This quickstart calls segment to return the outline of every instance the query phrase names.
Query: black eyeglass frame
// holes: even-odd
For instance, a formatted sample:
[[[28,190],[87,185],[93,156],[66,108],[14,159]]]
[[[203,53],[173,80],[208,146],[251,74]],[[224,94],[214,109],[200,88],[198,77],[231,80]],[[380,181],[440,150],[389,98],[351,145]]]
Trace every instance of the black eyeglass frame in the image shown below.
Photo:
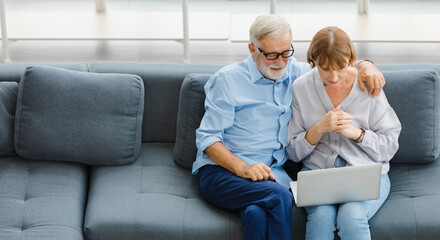
[[[270,61],[271,60],[275,60],[279,58],[280,55],[283,58],[287,58],[291,57],[294,53],[294,48],[292,44],[291,45],[291,49],[281,52],[282,53],[274,52],[267,53],[263,52],[260,48],[256,48],[266,57],[266,59]],[[276,54],[276,57],[272,58],[268,59],[270,58],[267,56],[272,54]],[[287,56],[284,56],[285,53],[287,53],[289,52],[291,53]]]

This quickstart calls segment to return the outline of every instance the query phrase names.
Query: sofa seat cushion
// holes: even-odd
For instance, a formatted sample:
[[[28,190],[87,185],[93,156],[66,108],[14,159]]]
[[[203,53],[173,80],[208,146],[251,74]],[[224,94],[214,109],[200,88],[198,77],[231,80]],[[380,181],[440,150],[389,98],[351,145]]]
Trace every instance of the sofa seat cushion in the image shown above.
[[[389,174],[391,182],[391,190],[388,199],[370,222],[372,237],[374,239],[415,239],[424,240],[437,239],[440,235],[440,209],[437,207],[440,202],[440,173],[440,164],[438,160],[428,164],[392,164]]]
[[[15,150],[19,156],[30,159],[57,160],[78,162],[87,164],[110,165],[119,165],[132,163],[139,156],[141,143],[141,129],[143,113],[144,93],[143,81],[137,76],[126,74],[107,74],[87,73],[44,66],[28,67],[21,80],[18,95],[15,123]]]
[[[121,166],[92,167],[88,204],[85,221],[85,237],[90,240],[104,239],[108,240],[117,239],[193,239],[235,239],[242,236],[240,220],[238,214],[220,210],[207,203],[199,193],[198,178],[191,175],[190,171],[179,167],[175,164],[172,157],[174,144],[170,143],[143,143],[141,155],[133,165]]]
[[[0,239],[15,240],[60,240],[83,240],[83,223],[87,192],[88,175],[88,167],[80,164],[62,162],[29,160],[16,157],[5,157],[0,159]]]

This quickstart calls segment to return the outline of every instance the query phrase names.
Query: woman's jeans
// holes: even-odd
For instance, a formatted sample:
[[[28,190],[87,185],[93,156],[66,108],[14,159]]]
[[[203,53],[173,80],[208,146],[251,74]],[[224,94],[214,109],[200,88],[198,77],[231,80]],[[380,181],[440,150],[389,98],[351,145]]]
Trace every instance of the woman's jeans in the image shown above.
[[[338,229],[338,234],[341,238],[341,240],[367,240],[371,239],[368,220],[372,218],[388,197],[390,190],[390,181],[387,174],[382,174],[381,179],[380,195],[379,199],[359,202],[351,202],[340,204],[324,205],[305,207],[305,208],[308,213],[308,220],[306,226],[306,240],[321,240],[334,239],[334,232]],[[302,171],[311,170],[304,167]]]
[[[291,239],[292,213],[293,197],[289,190],[272,180],[257,181],[253,181],[239,177],[222,167],[215,165],[206,165],[199,170],[200,184],[200,189],[203,196],[211,203],[218,207],[228,210],[238,211],[241,217],[245,239],[251,240],[266,239],[280,240]]]

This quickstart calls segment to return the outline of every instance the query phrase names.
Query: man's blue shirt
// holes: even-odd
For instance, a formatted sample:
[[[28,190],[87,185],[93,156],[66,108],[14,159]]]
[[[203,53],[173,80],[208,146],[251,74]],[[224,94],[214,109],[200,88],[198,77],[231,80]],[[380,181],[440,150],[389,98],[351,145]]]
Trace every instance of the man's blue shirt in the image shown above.
[[[216,164],[203,151],[214,143],[220,141],[236,156],[249,164],[263,163],[271,167],[277,182],[288,188],[290,179],[282,168],[286,160],[285,148],[287,141],[288,124],[291,115],[292,83],[298,77],[311,69],[307,63],[299,63],[295,58],[290,58],[284,75],[275,81],[264,78],[254,62],[253,55],[249,55],[248,59],[242,62],[226,66],[213,75],[204,86],[206,96],[205,103],[205,114],[199,127],[196,131],[197,158],[193,165],[193,174],[197,173],[199,168],[207,164]]]

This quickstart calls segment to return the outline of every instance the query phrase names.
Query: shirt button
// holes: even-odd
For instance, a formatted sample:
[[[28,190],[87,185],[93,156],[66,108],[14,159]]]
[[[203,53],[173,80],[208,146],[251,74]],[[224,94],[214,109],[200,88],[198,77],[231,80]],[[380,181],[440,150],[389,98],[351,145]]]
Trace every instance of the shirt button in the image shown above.
[[[337,140],[333,140],[333,141],[336,145],[338,142]]]

